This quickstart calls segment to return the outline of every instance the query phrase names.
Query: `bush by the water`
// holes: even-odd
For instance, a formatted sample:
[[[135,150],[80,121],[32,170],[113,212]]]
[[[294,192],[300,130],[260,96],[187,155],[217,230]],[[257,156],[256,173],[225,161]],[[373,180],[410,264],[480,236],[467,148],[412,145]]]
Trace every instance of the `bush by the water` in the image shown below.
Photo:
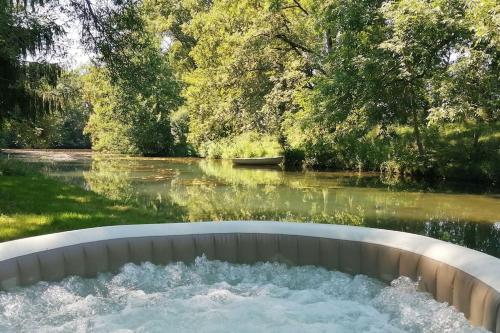
[[[278,142],[276,137],[269,135],[261,134],[254,132],[249,132],[243,134],[222,139],[218,141],[208,142],[199,148],[199,154],[204,157],[215,158],[230,158],[241,157],[245,158],[256,157],[265,157],[278,156],[283,154],[283,150]]]
[[[315,168],[346,169],[365,171],[378,171],[386,175],[397,176],[419,175],[423,176],[477,181],[500,182],[500,124],[494,124],[489,126],[472,124],[450,124],[439,126],[430,126],[423,131],[423,143],[426,149],[426,154],[420,158],[413,137],[413,130],[409,127],[401,126],[388,128],[385,133],[380,133],[380,128],[375,128],[361,136],[324,136],[302,141],[295,148],[304,151],[305,166]]]

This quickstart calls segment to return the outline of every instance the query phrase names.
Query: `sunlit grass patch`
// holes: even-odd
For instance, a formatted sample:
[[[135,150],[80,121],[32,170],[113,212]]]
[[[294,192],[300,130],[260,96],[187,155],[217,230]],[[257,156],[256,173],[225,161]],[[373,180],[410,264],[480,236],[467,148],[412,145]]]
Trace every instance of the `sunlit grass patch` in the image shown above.
[[[71,200],[78,203],[86,203],[90,202],[88,197],[78,196],[68,196],[58,195],[57,198],[60,199],[64,199]]]
[[[34,173],[25,175],[6,175],[0,176],[0,241],[4,241],[19,238],[55,232],[108,225],[171,222],[176,221],[171,212],[159,212],[149,211],[143,208],[108,199],[93,192],[84,190],[78,187],[70,185]]]
[[[122,205],[115,205],[109,208],[111,209],[111,210],[123,212],[131,210],[130,209],[130,207]]]

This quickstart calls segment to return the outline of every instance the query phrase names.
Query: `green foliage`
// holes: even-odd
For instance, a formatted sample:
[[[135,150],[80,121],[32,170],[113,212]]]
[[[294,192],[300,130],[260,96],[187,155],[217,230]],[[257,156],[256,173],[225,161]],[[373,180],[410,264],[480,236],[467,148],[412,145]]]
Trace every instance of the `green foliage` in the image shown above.
[[[131,126],[120,118],[116,113],[118,109],[118,92],[110,83],[108,78],[103,73],[104,69],[91,68],[87,74],[83,77],[84,87],[84,97],[90,104],[92,108],[92,113],[86,126],[85,133],[91,136],[92,144],[92,148],[97,151],[101,151],[127,153],[133,154],[138,153],[138,149],[133,143],[128,132]]]
[[[85,79],[85,96],[92,108],[92,113],[84,132],[89,134],[92,140],[92,148],[98,151],[118,153],[149,155],[173,155],[176,143],[171,132],[170,119],[170,113],[177,103],[178,98],[175,92],[176,86],[169,78],[164,75],[168,75],[168,69],[164,63],[153,64],[164,68],[156,68],[162,75],[155,74],[156,85],[155,89],[147,86],[135,86],[127,85],[128,81],[119,81],[113,84],[110,80],[108,70],[104,68],[91,68]],[[155,70],[154,66],[151,70]]]
[[[495,165],[498,160],[498,124],[500,120],[500,24],[498,20],[499,4],[493,0],[332,0],[328,1],[312,0],[125,0],[110,6],[72,0],[71,4],[83,21],[85,45],[96,52],[96,64],[84,78],[84,98],[93,110],[86,128],[95,150],[144,155],[196,155],[218,157],[286,155],[290,164],[326,168],[381,171],[388,174],[451,177],[470,174],[479,179],[495,182],[499,180]],[[15,35],[49,32],[46,39],[7,47],[2,55],[11,62],[27,50],[48,48],[57,31],[57,26],[29,21],[33,29],[22,30],[10,9],[2,13],[4,44]],[[44,139],[49,127],[24,121],[5,123],[19,133],[27,146],[37,138],[40,146],[52,146],[60,139]],[[45,101],[58,100],[41,88],[53,83],[47,75],[42,80],[32,79],[29,88]],[[58,128],[58,120],[50,116],[46,121]]]
[[[496,5],[488,1],[431,1],[402,0],[398,1],[335,1],[316,4],[314,11],[317,20],[316,31],[325,35],[326,52],[322,58],[323,73],[312,78],[314,90],[302,89],[293,95],[300,106],[299,112],[288,114],[282,125],[290,147],[305,150],[306,163],[315,166],[381,171],[400,174],[418,174],[454,177],[459,174],[466,175],[475,164],[474,176],[486,180],[498,180],[498,176],[487,167],[496,161],[498,151],[490,140],[482,141],[483,131],[494,132],[498,129],[500,81],[499,72],[498,26],[494,18]],[[463,134],[462,145],[478,153],[469,153],[471,163],[465,161],[464,154],[453,149],[455,139],[447,133],[453,129]],[[465,124],[471,124],[471,134],[466,134],[459,129]]]
[[[120,12],[111,14],[106,20],[106,30],[104,34],[111,34],[98,42],[97,46],[107,66],[91,68],[85,81],[86,98],[93,110],[85,131],[91,136],[93,148],[98,151],[132,154],[151,155],[172,155],[176,150],[176,144],[185,145],[185,142],[176,142],[170,124],[170,115],[180,105],[179,86],[173,74],[167,56],[161,51],[161,36],[147,24],[143,6],[128,2]],[[184,139],[176,133],[178,141]],[[123,32],[116,35],[116,31]]]
[[[209,8],[187,9],[182,33],[191,37],[187,54],[195,65],[182,71],[185,85],[186,108],[189,113],[189,139],[203,156],[251,156],[253,148],[247,148],[242,133],[258,130],[276,135],[287,152],[303,153],[307,166],[380,171],[395,174],[433,174],[450,176],[449,157],[443,150],[449,137],[442,132],[465,121],[490,122],[485,128],[496,128],[498,83],[496,51],[484,47],[486,39],[493,40],[497,35],[481,33],[481,43],[477,39],[477,18],[471,19],[471,15],[481,16],[481,28],[495,26],[489,18],[491,11],[477,9],[479,4],[471,2],[465,7],[463,1],[422,1],[405,0],[396,2],[372,1],[294,2],[235,2],[216,1]],[[477,164],[491,165],[494,150],[487,154],[475,154]],[[491,179],[493,173],[483,168],[482,178]],[[174,36],[174,40],[181,49],[184,44]]]
[[[54,17],[50,15],[51,2],[39,1],[30,1],[30,5],[18,1],[0,0],[0,122],[5,119],[32,117],[57,107],[57,101],[43,94],[43,85],[49,85],[54,86],[60,73],[60,66],[42,61],[35,61],[29,62],[24,59],[28,55],[35,55],[47,52],[54,48],[55,39],[63,34],[63,30],[56,22]],[[41,7],[46,9],[42,11],[37,11]]]
[[[189,141],[202,150],[202,145],[247,132],[257,131],[278,136],[280,135],[282,118],[284,114],[295,111],[297,107],[292,98],[295,88],[302,85],[312,72],[312,66],[301,54],[313,52],[305,45],[307,40],[315,37],[311,30],[311,24],[304,20],[304,15],[299,8],[285,8],[285,1],[215,1],[209,9],[197,12],[190,21],[186,22],[183,30],[197,41],[195,45],[190,47],[189,55],[197,66],[183,74],[185,88],[183,92],[190,118]]]
[[[181,107],[175,111],[171,113],[170,117],[170,121],[171,131],[173,137],[174,143],[174,150],[173,155],[178,156],[196,156],[197,153],[193,146],[189,143],[187,136],[189,132],[189,116],[188,112],[185,107]]]
[[[88,119],[89,111],[84,102],[81,94],[82,84],[80,76],[77,72],[64,72],[58,80],[56,86],[45,85],[44,90],[44,95],[49,96],[53,99],[59,101],[59,107],[55,110],[39,115],[33,119],[29,118],[23,118],[19,119],[13,118],[5,120],[3,126],[0,130],[0,136],[3,140],[3,145],[8,147],[29,148],[90,148],[90,141],[88,137],[82,133]]]
[[[211,158],[221,158],[250,157],[264,157],[279,156],[283,154],[283,150],[278,142],[277,138],[270,135],[263,135],[256,132],[248,132],[232,137],[225,138],[215,142],[210,142],[200,148],[199,153],[203,156]]]
[[[488,125],[481,123],[466,122],[461,124],[447,124],[434,129],[434,135],[430,136],[428,140],[433,140],[432,148],[436,157],[434,162],[435,172],[448,178],[483,180],[497,182],[500,180],[500,170],[498,167],[500,164],[500,123]]]

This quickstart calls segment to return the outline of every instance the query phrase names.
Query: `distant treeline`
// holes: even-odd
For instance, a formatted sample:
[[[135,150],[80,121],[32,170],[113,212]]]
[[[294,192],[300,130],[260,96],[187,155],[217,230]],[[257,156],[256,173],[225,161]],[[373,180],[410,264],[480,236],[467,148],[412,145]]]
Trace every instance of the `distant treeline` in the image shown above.
[[[255,156],[282,154],[294,165],[321,168],[380,171],[388,174],[454,178],[499,182],[500,177],[500,6],[496,0],[240,0],[130,0],[112,8],[95,7],[91,18],[85,5],[73,7],[84,25],[84,43],[97,54],[95,64],[80,72],[60,74],[78,93],[70,107],[63,106],[57,117],[51,112],[30,122],[7,117],[3,121],[4,145],[39,146],[41,141],[29,140],[24,126],[31,126],[31,135],[55,131],[46,145],[87,144],[87,134],[94,150],[147,155],[197,155],[210,157]]]

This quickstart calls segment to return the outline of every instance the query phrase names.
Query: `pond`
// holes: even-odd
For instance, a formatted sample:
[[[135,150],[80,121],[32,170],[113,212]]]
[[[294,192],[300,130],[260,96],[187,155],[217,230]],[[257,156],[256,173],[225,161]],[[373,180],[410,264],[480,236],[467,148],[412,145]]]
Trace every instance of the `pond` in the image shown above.
[[[381,178],[377,173],[362,173],[297,171],[284,171],[279,168],[254,168],[233,166],[231,162],[189,158],[146,158],[100,155],[79,151],[9,151],[10,157],[41,164],[44,172],[51,176],[95,192],[112,199],[142,206],[155,211],[170,211],[171,221],[251,220],[308,221],[318,223],[332,223],[374,227],[416,233],[456,243],[500,257],[500,194],[486,186],[473,186],[462,183],[431,184],[416,182],[397,182]]]

